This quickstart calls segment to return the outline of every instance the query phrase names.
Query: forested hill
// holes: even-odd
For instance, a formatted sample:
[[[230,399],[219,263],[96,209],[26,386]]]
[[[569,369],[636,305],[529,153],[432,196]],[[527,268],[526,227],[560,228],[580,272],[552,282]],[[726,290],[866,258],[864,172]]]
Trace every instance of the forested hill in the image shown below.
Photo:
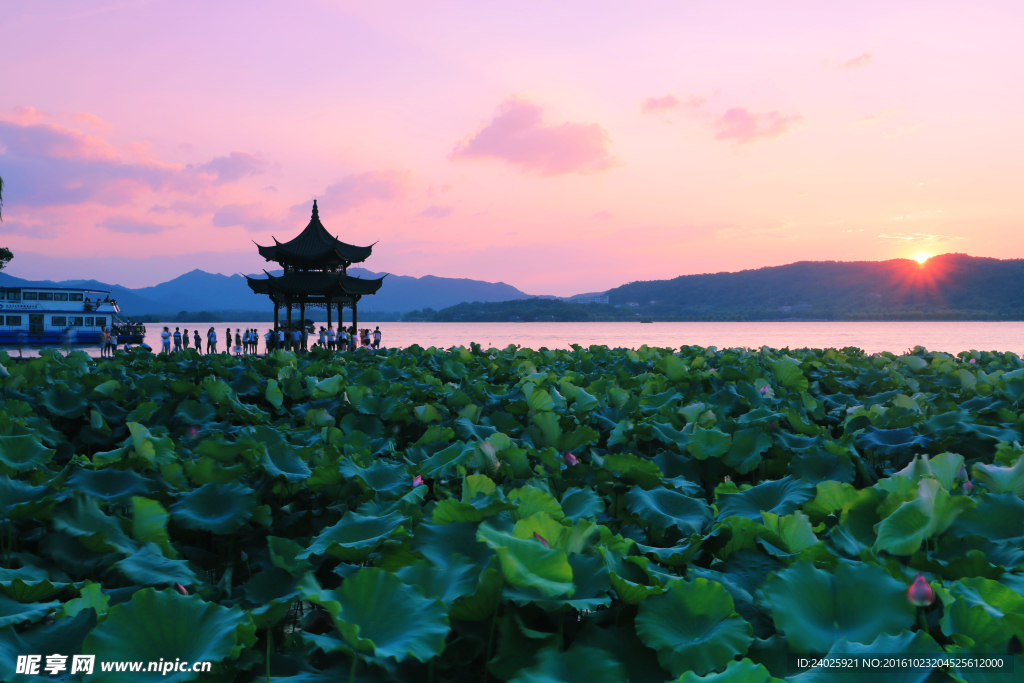
[[[608,291],[610,305],[633,308],[638,314],[699,319],[716,318],[778,319],[783,318],[823,319],[1024,319],[1024,261],[973,257],[962,254],[944,254],[920,263],[905,258],[880,262],[803,262],[746,271],[682,276],[669,280],[634,282]]]

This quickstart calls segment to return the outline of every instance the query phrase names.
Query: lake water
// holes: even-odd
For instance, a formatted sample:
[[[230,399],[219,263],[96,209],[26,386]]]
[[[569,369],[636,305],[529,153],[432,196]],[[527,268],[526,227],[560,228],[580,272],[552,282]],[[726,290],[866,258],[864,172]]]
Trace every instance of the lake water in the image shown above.
[[[487,348],[503,348],[513,344],[529,348],[568,348],[571,344],[635,348],[644,345],[677,348],[682,345],[727,347],[820,348],[854,346],[871,353],[882,351],[901,353],[919,344],[931,350],[955,353],[966,350],[1011,351],[1024,355],[1024,322],[681,322],[648,324],[629,322],[590,323],[414,323],[361,321],[359,326],[381,327],[384,347],[405,347],[414,344],[444,348],[476,342]],[[160,349],[160,333],[165,325],[192,330],[197,326],[203,339],[210,323],[194,325],[155,323],[147,325],[146,342],[156,350]],[[265,333],[269,323],[216,323],[220,349],[224,348],[225,328],[255,328]],[[98,357],[98,348],[83,345],[78,347]],[[38,355],[38,349],[26,349],[26,355]],[[15,348],[7,347],[8,353],[18,355]]]

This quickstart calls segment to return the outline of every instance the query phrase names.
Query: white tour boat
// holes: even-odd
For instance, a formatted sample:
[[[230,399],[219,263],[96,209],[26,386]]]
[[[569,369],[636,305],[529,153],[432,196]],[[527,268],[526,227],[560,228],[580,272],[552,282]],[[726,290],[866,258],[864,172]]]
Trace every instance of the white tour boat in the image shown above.
[[[120,310],[109,289],[103,290],[34,286],[0,286],[0,343],[22,343],[37,344],[60,343],[71,338],[77,343],[98,343],[101,331],[105,328],[117,333],[119,343],[142,343],[146,331],[142,325],[125,322],[118,317]]]

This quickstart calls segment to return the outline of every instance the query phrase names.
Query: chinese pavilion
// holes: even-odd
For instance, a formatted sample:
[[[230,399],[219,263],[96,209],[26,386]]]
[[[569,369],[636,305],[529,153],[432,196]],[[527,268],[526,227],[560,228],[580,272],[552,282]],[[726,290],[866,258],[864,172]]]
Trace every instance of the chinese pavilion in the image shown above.
[[[329,234],[320,221],[316,200],[313,201],[311,221],[300,234],[286,243],[280,243],[274,238],[274,246],[257,246],[260,254],[266,261],[278,263],[284,271],[281,276],[273,276],[264,269],[267,279],[247,278],[248,285],[255,293],[268,295],[274,304],[274,329],[279,327],[278,309],[284,306],[287,311],[286,325],[292,327],[292,306],[297,305],[300,312],[300,319],[305,326],[305,307],[326,308],[328,326],[332,321],[332,310],[337,304],[339,329],[342,323],[342,307],[352,308],[352,326],[357,329],[357,304],[363,295],[374,294],[382,287],[383,278],[368,280],[347,275],[347,267],[354,263],[361,263],[372,254],[372,246],[361,247],[350,245]]]

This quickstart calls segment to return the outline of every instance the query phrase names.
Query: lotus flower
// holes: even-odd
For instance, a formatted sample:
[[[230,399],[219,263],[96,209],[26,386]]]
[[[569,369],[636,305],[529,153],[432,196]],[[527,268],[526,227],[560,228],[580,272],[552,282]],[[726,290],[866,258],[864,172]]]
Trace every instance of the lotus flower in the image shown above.
[[[414,488],[419,486],[423,484],[423,480],[421,475],[417,475],[413,478],[412,483],[412,485]]]
[[[971,365],[975,365],[976,363],[976,359],[972,358],[969,361],[969,362]]]
[[[760,393],[762,396],[766,396],[768,392],[768,387],[769,386],[765,385],[760,388]]]
[[[933,590],[923,575],[919,573],[913,582],[908,588],[907,593],[907,599],[913,604],[917,606],[927,606],[932,604],[936,598]]]
[[[571,452],[567,452],[563,454],[563,460],[567,466],[572,466],[578,464],[578,460]]]
[[[188,596],[189,594],[186,588],[179,583],[174,583],[174,587],[176,591],[183,595]]]
[[[537,539],[546,549],[550,548],[550,547],[548,543],[542,536],[535,532],[534,533],[533,535],[535,539]]]
[[[965,495],[971,495],[973,491],[974,486],[969,479],[962,484],[962,489]]]

